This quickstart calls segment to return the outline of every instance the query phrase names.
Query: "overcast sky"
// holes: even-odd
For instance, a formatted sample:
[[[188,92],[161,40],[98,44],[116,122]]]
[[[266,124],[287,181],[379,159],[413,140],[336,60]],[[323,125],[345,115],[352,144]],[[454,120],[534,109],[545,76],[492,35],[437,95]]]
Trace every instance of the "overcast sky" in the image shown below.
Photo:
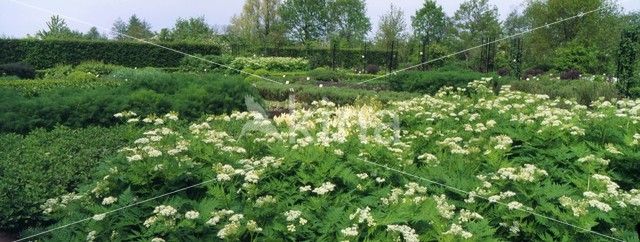
[[[46,27],[46,22],[52,14],[47,12],[23,6],[13,1],[17,1],[39,7],[46,10],[78,19],[97,27],[102,32],[107,33],[117,18],[126,19],[134,13],[151,23],[153,30],[157,31],[162,28],[171,27],[177,18],[181,17],[186,18],[191,17],[204,16],[209,24],[221,26],[227,25],[234,14],[240,13],[244,0],[148,0],[11,0],[0,0],[0,35],[11,37],[24,37]],[[410,16],[422,5],[423,0],[367,0],[367,13],[375,26],[382,14],[389,9],[391,3],[401,8],[405,13],[408,25]],[[521,9],[525,0],[489,0],[493,4],[498,6],[502,20],[514,9]],[[444,9],[447,14],[451,15],[456,11],[463,0],[436,0]],[[619,4],[627,11],[640,11],[640,0],[618,0]],[[67,19],[67,23],[74,29],[85,32],[91,27],[86,24]]]

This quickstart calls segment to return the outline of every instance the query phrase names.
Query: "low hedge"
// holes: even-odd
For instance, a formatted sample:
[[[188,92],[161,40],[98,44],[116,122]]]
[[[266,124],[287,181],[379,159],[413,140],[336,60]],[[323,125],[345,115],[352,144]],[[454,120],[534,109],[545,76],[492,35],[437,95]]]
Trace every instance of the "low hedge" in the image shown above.
[[[69,193],[78,185],[88,182],[92,178],[93,170],[103,158],[111,156],[130,141],[142,135],[141,129],[125,126],[116,126],[111,128],[93,127],[81,129],[73,129],[62,127],[57,127],[51,131],[40,129],[34,131],[25,136],[14,134],[0,134],[0,143],[2,147],[0,154],[0,206],[0,231],[17,233],[28,227],[42,226],[47,224],[40,207],[47,199]]]
[[[484,76],[482,73],[466,71],[441,71],[429,72],[407,71],[405,72],[401,72],[387,77],[390,86],[392,90],[397,91],[418,92],[428,94],[434,94],[443,87],[447,86],[458,87],[465,87],[470,82],[474,80],[478,80]]]
[[[38,69],[50,68],[58,64],[69,64],[76,65],[84,61],[95,60],[110,64],[121,65],[129,67],[178,67],[184,55],[165,49],[145,43],[122,41],[100,41],[78,40],[52,40],[0,39],[0,63],[23,62],[29,63]],[[209,44],[177,43],[163,43],[161,45],[190,54],[218,55],[222,52],[218,46]]]
[[[267,56],[276,56],[299,57],[305,58],[309,60],[311,68],[322,67],[322,66],[329,67],[333,66],[345,68],[349,68],[366,69],[367,64],[374,64],[384,68],[388,67],[392,53],[390,51],[378,50],[368,50],[365,52],[361,49],[337,49],[335,52],[335,59],[333,50],[329,48],[318,48],[308,49],[297,47],[273,48],[275,47],[263,47],[258,51]],[[397,68],[397,61],[393,60],[393,69]],[[395,56],[399,55],[396,51]]]
[[[124,82],[116,86],[101,86],[97,85],[90,88],[72,86],[67,88],[63,86],[50,90],[44,90],[34,95],[28,95],[11,88],[0,88],[0,121],[0,132],[12,132],[25,133],[36,128],[51,128],[59,124],[72,127],[84,127],[90,125],[110,126],[118,121],[112,115],[125,110],[130,110],[142,115],[155,113],[160,114],[175,110],[183,117],[188,119],[199,118],[203,114],[215,114],[245,109],[244,99],[245,95],[258,96],[257,91],[249,84],[238,77],[231,77],[220,75],[199,75],[176,73],[171,74],[152,69],[146,70],[121,69],[112,74],[113,78]]]
[[[255,84],[263,99],[274,101],[286,101],[293,95],[296,101],[299,101],[308,103],[319,100],[325,99],[338,104],[351,104],[359,98],[375,98],[384,102],[404,100],[419,96],[421,94],[404,92],[382,91],[377,91],[340,87],[321,87],[312,85],[290,84],[286,85],[263,82],[259,82]]]

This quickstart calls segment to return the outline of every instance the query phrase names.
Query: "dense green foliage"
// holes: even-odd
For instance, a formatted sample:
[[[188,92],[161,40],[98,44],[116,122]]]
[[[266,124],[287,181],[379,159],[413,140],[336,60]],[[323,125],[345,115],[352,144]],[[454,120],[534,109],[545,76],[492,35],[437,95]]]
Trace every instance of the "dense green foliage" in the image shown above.
[[[618,92],[614,84],[608,83],[601,79],[601,77],[596,76],[591,79],[565,80],[559,80],[555,78],[543,77],[527,81],[518,81],[510,83],[512,88],[515,90],[537,94],[544,94],[549,96],[552,98],[561,98],[577,100],[579,104],[588,105],[593,101],[597,100],[602,97],[607,100],[618,97]]]
[[[406,72],[401,72],[396,75],[392,75],[388,77],[389,83],[392,90],[397,91],[417,92],[429,94],[434,94],[443,87],[447,86],[460,87],[465,87],[470,82],[474,80],[478,80],[484,75],[480,73],[464,71],[442,71],[426,72],[408,71]]]
[[[32,65],[37,68],[49,68],[59,64],[69,64],[76,65],[84,61],[95,60],[110,64],[120,65],[130,67],[175,67],[179,65],[180,61],[184,55],[145,43],[129,42],[69,40],[32,40],[0,39],[0,63],[19,62],[21,61]],[[215,55],[220,54],[220,49],[217,45],[203,44],[179,43],[168,43],[163,45],[167,47],[191,54]]]
[[[187,56],[182,59],[179,67],[180,71],[189,72],[209,72],[216,71],[229,72],[230,70],[224,66],[229,66],[235,57],[227,55],[193,55],[196,57]]]
[[[313,240],[332,241],[349,240],[394,241],[456,241],[467,239],[478,241],[552,241],[559,238],[569,241],[599,241],[605,238],[567,225],[566,223],[627,241],[638,240],[634,230],[640,202],[637,180],[629,188],[617,183],[618,175],[629,179],[634,174],[619,174],[609,169],[637,158],[640,142],[639,127],[631,122],[637,119],[638,101],[598,102],[591,109],[568,100],[550,100],[546,97],[505,90],[497,96],[482,82],[473,82],[465,92],[449,89],[432,96],[426,96],[393,103],[383,108],[377,103],[337,107],[326,101],[316,102],[311,109],[295,108],[292,113],[270,120],[252,113],[236,113],[229,116],[213,116],[189,125],[168,122],[161,126],[154,126],[116,158],[102,163],[93,182],[88,183],[67,199],[55,198],[42,207],[60,226],[88,217],[88,221],[43,235],[39,238],[46,241],[109,240],[177,241],[192,240]],[[112,213],[103,213],[172,191],[177,192]],[[272,127],[243,133],[242,129],[252,125]],[[418,177],[445,184],[450,188],[429,184]]]
[[[39,127],[50,128],[60,124],[72,127],[82,127],[88,125],[111,125],[115,123],[114,114],[123,110],[130,110],[143,115],[168,112],[172,110],[178,111],[188,119],[198,118],[205,113],[221,113],[244,109],[244,99],[246,95],[257,96],[257,92],[247,83],[236,77],[230,77],[219,75],[196,75],[175,73],[171,74],[151,69],[145,70],[121,69],[111,74],[113,79],[119,80],[122,84],[115,86],[96,85],[91,88],[74,86],[57,88],[40,92],[36,95],[21,93],[9,88],[0,89],[0,99],[3,104],[0,108],[0,132],[19,132],[23,133]]]
[[[40,206],[49,198],[59,196],[73,191],[79,184],[86,183],[93,175],[94,168],[107,158],[113,156],[117,150],[128,144],[142,133],[140,129],[128,126],[117,126],[109,128],[92,127],[77,129],[58,127],[50,131],[38,129],[26,135],[8,134],[0,134],[0,195],[0,230],[5,232],[22,230],[29,226],[39,226],[47,223],[43,216]]]

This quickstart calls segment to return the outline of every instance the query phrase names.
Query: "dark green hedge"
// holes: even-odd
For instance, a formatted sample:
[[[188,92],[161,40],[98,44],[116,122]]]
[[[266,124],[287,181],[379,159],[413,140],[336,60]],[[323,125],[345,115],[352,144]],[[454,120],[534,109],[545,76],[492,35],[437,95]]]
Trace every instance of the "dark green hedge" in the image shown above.
[[[478,80],[484,76],[482,73],[463,71],[434,71],[428,72],[408,71],[406,72],[401,72],[396,75],[390,75],[388,78],[391,89],[395,91],[399,91],[416,92],[428,94],[433,94],[443,87],[447,86],[458,87],[465,87],[470,82],[474,80]]]
[[[378,50],[369,50],[365,53],[362,49],[337,49],[335,52],[335,67],[364,69],[369,64],[379,65],[383,70],[389,66],[391,52]],[[264,47],[259,50],[265,55],[270,56],[303,57],[309,59],[312,68],[325,66],[329,67],[333,66],[334,60],[333,50],[329,48],[316,48],[308,50],[304,48],[290,47],[282,48]],[[393,68],[397,68],[397,61],[394,59]],[[365,58],[361,58],[364,54]]]
[[[39,69],[49,68],[59,64],[78,64],[84,61],[95,60],[110,64],[122,65],[129,67],[177,67],[185,55],[145,43],[118,41],[60,40],[33,40],[11,39],[0,39],[0,63],[25,62],[30,64]],[[190,54],[217,55],[221,53],[220,49],[217,45],[182,43],[165,43],[161,45]]]
[[[63,125],[76,128],[92,125],[108,126],[122,122],[112,117],[116,113],[127,110],[143,115],[152,114],[163,114],[173,111],[178,112],[183,119],[194,119],[199,118],[204,114],[216,114],[245,109],[244,97],[248,95],[258,97],[257,90],[239,77],[228,77],[221,75],[197,75],[176,73],[170,74],[154,70],[126,70],[117,71],[111,74],[121,80],[122,84],[115,87],[109,86],[97,86],[92,88],[78,87],[61,87],[40,92],[33,96],[23,94],[12,88],[0,88],[0,132],[10,132],[25,133],[37,128],[52,128],[57,125]]]

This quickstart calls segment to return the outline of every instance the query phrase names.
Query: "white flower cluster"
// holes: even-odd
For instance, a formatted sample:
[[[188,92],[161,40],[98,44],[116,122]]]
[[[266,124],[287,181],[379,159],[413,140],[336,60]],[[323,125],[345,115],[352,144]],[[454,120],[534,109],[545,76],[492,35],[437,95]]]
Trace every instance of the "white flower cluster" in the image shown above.
[[[500,136],[492,137],[491,139],[495,144],[494,149],[499,150],[506,150],[510,147],[513,142],[511,138],[509,136],[503,135],[498,135]]]
[[[472,237],[473,235],[473,234],[469,232],[464,230],[464,229],[461,225],[454,223],[453,223],[448,231],[444,232],[445,235],[449,235],[460,236],[465,239],[468,239]]]
[[[197,219],[199,217],[200,213],[198,211],[192,210],[185,213],[185,218],[191,220]]]
[[[407,242],[418,242],[420,241],[414,229],[408,226],[404,225],[397,225],[391,224],[393,225],[387,225],[387,231],[392,231],[401,233],[403,239]]]
[[[153,210],[154,215],[145,220],[146,221],[142,224],[147,228],[152,226],[154,224],[160,220],[165,221],[165,224],[169,226],[175,224],[175,220],[177,212],[177,210],[171,206],[167,205],[160,205],[155,207],[154,212]]]
[[[257,198],[254,206],[258,207],[262,207],[268,204],[271,204],[276,203],[276,198],[270,195],[266,195]]]
[[[631,144],[631,145],[636,146],[640,144],[640,134],[637,133],[633,135],[633,140]]]
[[[110,196],[111,197],[107,197],[103,199],[102,204],[103,205],[110,205],[116,202],[117,200],[117,198]]]
[[[93,230],[94,231],[90,231],[87,235],[86,240],[88,242],[92,242],[96,239],[97,231]]]
[[[608,165],[610,161],[607,159],[601,158],[592,154],[578,159],[578,162],[583,163],[591,163],[603,165]]]
[[[352,224],[352,226],[341,230],[341,232],[344,236],[349,237],[354,237],[358,236],[359,232],[358,231],[358,225],[356,224]]]
[[[457,154],[466,155],[470,154],[472,152],[465,144],[465,147],[459,145],[464,140],[460,137],[448,137],[450,138],[446,138],[442,141],[438,142],[438,144],[449,148],[451,153],[453,154]]]
[[[122,111],[124,112],[117,113],[113,115],[116,118],[130,118],[135,117],[138,115],[134,112],[128,111]]]
[[[425,153],[417,157],[419,161],[426,163],[426,164],[435,165],[439,164],[439,160],[438,159],[435,155],[429,153]]]
[[[497,175],[493,176],[491,180],[501,180],[506,179],[515,181],[528,182],[533,182],[537,176],[548,176],[548,174],[545,170],[537,168],[535,165],[530,164],[526,164],[522,167],[512,168],[513,167],[502,168],[497,171]]]
[[[319,187],[317,187],[311,191],[319,195],[323,195],[332,191],[335,189],[335,184],[334,184],[330,182],[325,182]]]
[[[425,197],[427,191],[426,187],[421,186],[418,184],[413,182],[409,182],[411,183],[406,184],[404,190],[400,188],[393,188],[388,196],[380,199],[384,205],[391,205],[401,203],[411,202],[415,204],[419,204],[426,200],[426,195]]]
[[[436,209],[437,207],[439,213],[442,217],[447,219],[451,219],[455,213],[455,209],[456,207],[452,204],[447,203],[447,199],[446,195],[442,194],[439,196],[435,196],[434,194],[433,198],[436,202]]]
[[[284,213],[287,222],[293,222],[287,225],[287,227],[289,232],[295,232],[296,230],[296,225],[293,223],[297,218],[300,225],[305,225],[308,221],[301,216],[302,212],[298,210],[290,210]]]
[[[371,214],[371,209],[368,207],[363,208],[365,209],[357,208],[356,212],[350,215],[349,218],[351,220],[357,219],[357,224],[360,224],[366,222],[368,227],[372,227],[376,225],[375,221],[372,215]]]
[[[43,211],[44,214],[50,214],[56,210],[61,208],[65,208],[71,201],[77,200],[83,197],[84,196],[79,195],[74,194],[76,193],[70,193],[65,195],[59,196],[61,197],[47,199],[44,204],[43,203],[40,207]]]

